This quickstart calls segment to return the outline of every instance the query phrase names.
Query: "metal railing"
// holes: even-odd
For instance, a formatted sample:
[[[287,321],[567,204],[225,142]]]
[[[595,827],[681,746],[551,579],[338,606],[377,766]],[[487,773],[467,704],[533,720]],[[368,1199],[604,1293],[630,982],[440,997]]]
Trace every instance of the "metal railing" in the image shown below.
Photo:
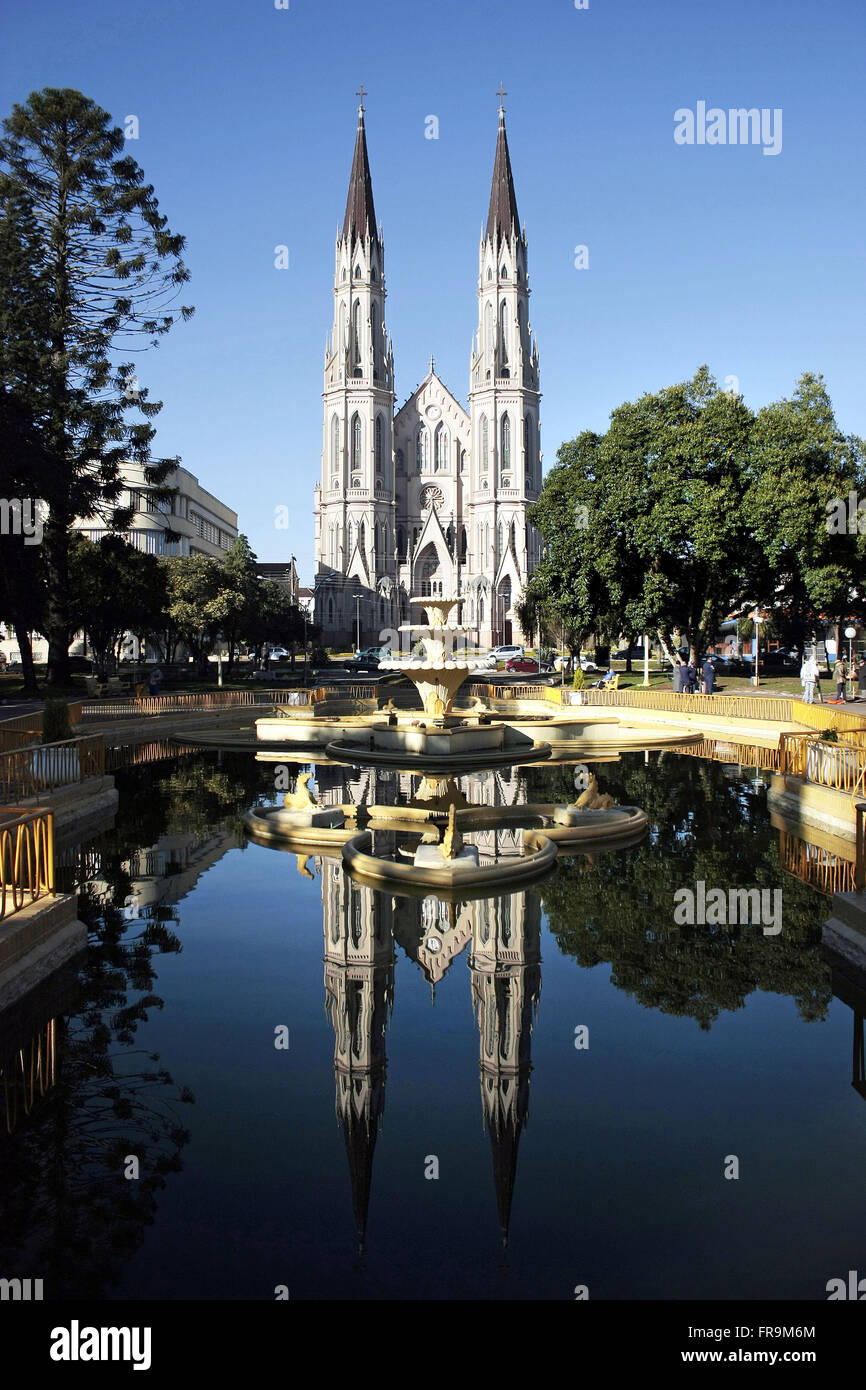
[[[793,701],[791,697],[736,695],[712,695],[690,694],[661,690],[630,689],[609,691],[587,688],[580,692],[583,704],[645,709],[682,714],[714,715],[732,718],[758,719],[771,722],[796,722],[792,710]],[[562,702],[570,704],[572,691],[567,685],[562,692]]]
[[[29,713],[0,721],[0,751],[11,748],[16,748],[39,741],[43,727],[43,711],[39,709]],[[68,704],[70,726],[80,725],[82,717],[82,702],[76,701]]]
[[[863,789],[866,778],[866,751],[850,744],[826,742],[814,735],[783,733],[780,737],[780,772],[801,778],[812,783],[855,794]]]
[[[709,737],[688,744],[674,747],[671,751],[678,756],[692,756],[728,764],[738,764],[745,767],[753,767],[768,771],[781,771],[781,747],[768,747]]]
[[[206,692],[176,693],[120,699],[106,699],[85,703],[83,707],[83,719],[88,720],[128,717],[154,716],[257,706],[285,702],[290,691],[283,687],[278,689],[218,690]],[[298,691],[302,695],[310,695],[308,691]]]
[[[798,699],[792,701],[794,721],[819,731],[834,729],[845,736],[845,740],[866,747],[866,713],[862,714],[826,704],[807,703]]]
[[[786,871],[827,895],[852,891],[856,885],[857,864],[836,853],[783,830],[780,834],[780,862]]]
[[[0,1059],[0,1085],[2,1089],[6,1133],[12,1134],[22,1114],[29,1115],[37,1103],[54,1086],[56,1077],[56,1019],[51,1019],[40,1028],[24,1047],[20,1047],[9,1057]]]
[[[105,772],[105,741],[103,735],[91,735],[47,745],[35,744],[0,752],[0,804],[17,803],[93,777],[103,776]]]
[[[42,808],[22,812],[8,808],[0,808],[0,921],[10,916],[28,904],[54,892],[54,819],[52,811]]]

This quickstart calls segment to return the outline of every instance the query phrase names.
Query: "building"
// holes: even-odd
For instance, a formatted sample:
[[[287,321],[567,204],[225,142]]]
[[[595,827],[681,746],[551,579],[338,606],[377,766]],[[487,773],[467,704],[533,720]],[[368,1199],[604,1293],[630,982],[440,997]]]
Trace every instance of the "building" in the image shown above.
[[[258,576],[265,580],[277,583],[283,590],[291,603],[297,607],[299,603],[299,584],[294,555],[288,562],[257,562],[256,569]]]
[[[408,619],[410,595],[465,596],[460,621],[482,648],[520,636],[515,606],[540,556],[540,536],[525,518],[541,487],[538,350],[530,329],[526,233],[520,229],[505,124],[501,103],[487,222],[480,239],[476,331],[471,347],[468,411],[436,374],[433,357],[426,377],[395,414],[394,351],[385,326],[384,238],[376,223],[362,103],[360,110],[344,220],[336,240],[333,325],[325,351],[322,475],[315,491],[315,614],[326,644],[342,645],[354,640],[356,612],[360,620],[361,646]]]
[[[179,466],[172,470],[162,487],[175,488],[174,496],[165,501],[156,499],[155,488],[146,481],[143,465],[128,460],[122,466],[124,493],[117,506],[134,508],[135,515],[128,531],[121,533],[134,548],[154,554],[175,556],[206,555],[222,559],[238,537],[238,518],[235,512],[202,487],[195,476]],[[110,532],[103,519],[91,517],[74,521],[73,526],[95,542]]]

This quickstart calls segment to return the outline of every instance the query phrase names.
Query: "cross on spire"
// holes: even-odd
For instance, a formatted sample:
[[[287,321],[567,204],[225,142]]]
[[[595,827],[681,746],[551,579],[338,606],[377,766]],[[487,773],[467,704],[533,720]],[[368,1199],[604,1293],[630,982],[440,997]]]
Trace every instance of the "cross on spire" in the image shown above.
[[[501,80],[497,94],[499,97],[499,109],[504,111],[503,100],[504,96],[507,95],[507,91],[504,89],[504,85]]]
[[[363,110],[363,99],[365,95],[370,94],[364,88],[362,83],[359,90],[355,93],[360,97],[360,109]]]

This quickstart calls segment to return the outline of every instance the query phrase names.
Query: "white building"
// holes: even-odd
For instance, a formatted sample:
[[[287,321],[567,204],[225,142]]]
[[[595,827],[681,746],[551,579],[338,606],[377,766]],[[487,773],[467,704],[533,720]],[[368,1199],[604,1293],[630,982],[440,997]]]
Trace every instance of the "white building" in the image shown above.
[[[540,534],[526,522],[526,507],[536,500],[541,486],[538,350],[530,329],[526,233],[520,230],[504,118],[501,106],[487,222],[479,244],[478,324],[471,351],[468,412],[436,374],[432,357],[429,373],[396,414],[393,348],[385,326],[384,243],[376,224],[362,104],[360,112],[344,222],[336,241],[333,326],[325,350],[322,476],[315,491],[316,618],[329,645],[341,645],[354,639],[356,614],[360,621],[361,645],[377,639],[379,632],[409,619],[409,595],[465,596],[460,619],[481,647],[519,637],[515,605],[540,556]]]
[[[173,469],[162,486],[175,489],[173,497],[165,501],[156,499],[154,486],[146,482],[143,465],[128,460],[120,466],[125,489],[116,506],[132,508],[135,513],[129,530],[120,534],[137,549],[154,554],[177,556],[203,554],[222,559],[238,537],[238,514],[202,487],[195,476],[180,466]],[[74,521],[73,526],[94,542],[110,533],[103,518],[93,517]]]

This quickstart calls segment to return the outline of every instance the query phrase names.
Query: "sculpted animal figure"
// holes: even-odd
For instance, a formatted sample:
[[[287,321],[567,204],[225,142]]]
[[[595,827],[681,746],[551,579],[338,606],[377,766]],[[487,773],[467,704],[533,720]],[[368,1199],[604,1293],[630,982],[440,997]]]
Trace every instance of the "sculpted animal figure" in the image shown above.
[[[305,810],[318,806],[317,801],[310,792],[307,785],[313,775],[312,771],[300,774],[297,778],[295,791],[284,793],[283,804],[284,809]]]
[[[599,794],[598,783],[595,774],[591,774],[588,786],[574,804],[577,809],[585,810],[608,809],[616,805],[613,797],[608,794]]]

